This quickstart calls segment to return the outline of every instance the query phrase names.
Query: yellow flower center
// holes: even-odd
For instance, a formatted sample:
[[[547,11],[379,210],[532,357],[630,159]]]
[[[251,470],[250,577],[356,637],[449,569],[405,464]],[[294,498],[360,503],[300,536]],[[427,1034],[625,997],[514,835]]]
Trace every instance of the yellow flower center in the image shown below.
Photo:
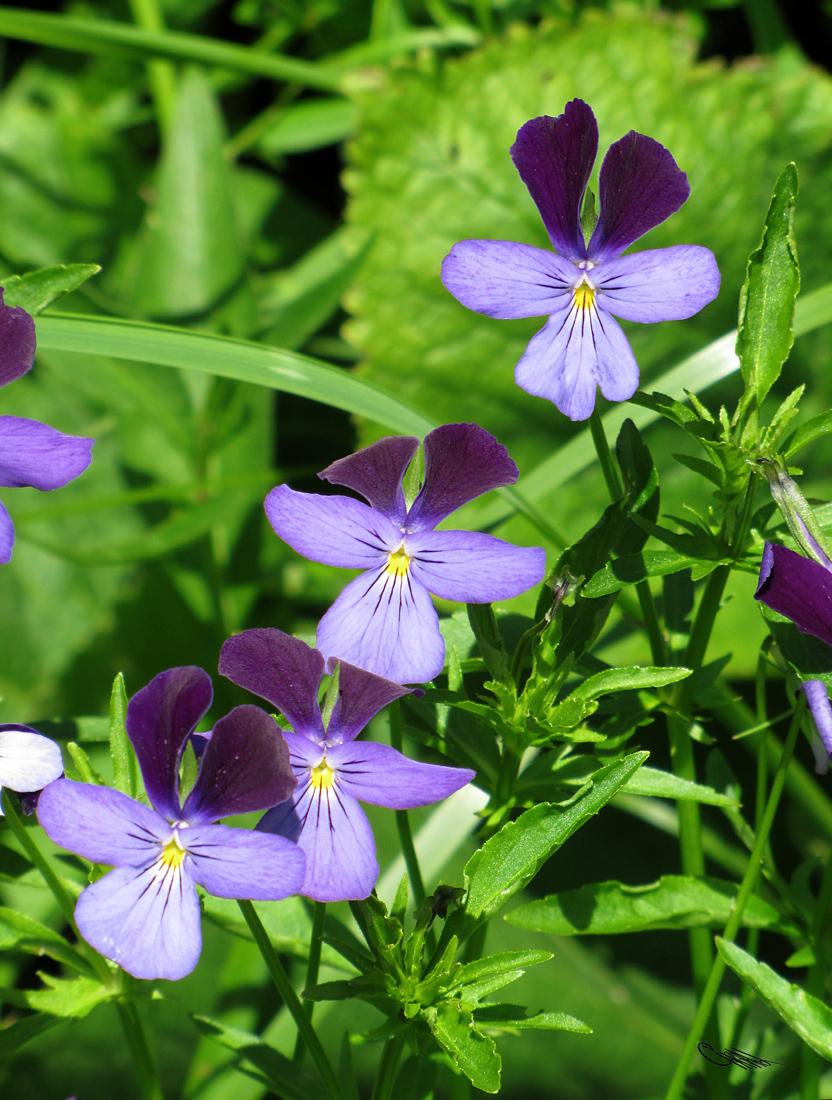
[[[578,309],[588,309],[593,305],[595,294],[595,289],[583,280],[574,290],[574,303]]]
[[[410,559],[402,547],[388,555],[388,561],[386,569],[387,573],[392,575],[396,580],[404,577],[408,571]]]
[[[161,858],[162,863],[175,869],[180,866],[185,856],[186,852],[180,845],[175,835],[167,844],[162,853]]]
[[[324,759],[312,769],[311,780],[313,787],[327,789],[334,783],[335,777],[335,773]]]

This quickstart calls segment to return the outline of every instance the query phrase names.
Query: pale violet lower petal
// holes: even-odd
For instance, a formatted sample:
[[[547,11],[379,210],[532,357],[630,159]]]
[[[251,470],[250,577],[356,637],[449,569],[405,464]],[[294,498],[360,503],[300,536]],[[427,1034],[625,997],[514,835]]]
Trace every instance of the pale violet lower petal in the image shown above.
[[[158,860],[143,867],[118,867],[84,890],[76,904],[75,919],[82,937],[100,953],[137,978],[178,980],[191,972],[197,964],[201,949],[200,907],[194,883],[182,865],[175,868]]]
[[[427,590],[410,574],[396,575],[384,568],[364,573],[349,583],[318,625],[317,645],[326,658],[338,658],[397,683],[425,683],[440,673],[444,663],[444,641],[439,630],[438,617]]]
[[[720,275],[713,252],[702,246],[682,245],[627,255],[602,264],[592,271],[592,278],[604,309],[625,320],[647,323],[683,319],[693,316],[717,296],[720,285]]]
[[[379,873],[373,834],[366,816],[356,800],[334,782],[329,786],[313,785],[310,772],[307,768],[301,775],[296,798],[268,812],[258,826],[258,830],[275,833],[297,843],[306,855],[306,872],[302,893],[318,901],[362,900],[371,894]]]
[[[80,475],[90,464],[93,439],[68,435],[40,422],[13,416],[0,416],[0,485],[11,487],[29,486],[42,490],[50,490],[62,487]]]
[[[0,502],[0,565],[7,564],[11,560],[15,534],[13,522],[6,508]]]
[[[56,844],[93,862],[111,866],[144,864],[158,852],[171,835],[171,828],[158,814],[123,793],[104,787],[61,778],[48,785],[41,795],[38,805],[38,819],[48,835]]]
[[[494,318],[507,319],[541,316],[552,313],[564,295],[570,296],[573,286],[580,274],[574,264],[553,252],[524,244],[499,240],[465,240],[454,245],[442,264],[442,282],[454,297],[471,310]]]
[[[0,784],[16,792],[32,792],[40,790],[61,776],[63,769],[61,750],[56,743],[27,727],[0,725]]]
[[[362,502],[347,497],[297,492],[281,484],[269,493],[265,502],[265,512],[276,534],[298,552],[311,560],[338,567],[366,569],[375,566],[402,541],[402,532],[387,517]]]
[[[407,809],[427,805],[441,800],[463,787],[474,778],[476,773],[469,769],[447,767],[410,760],[390,746],[374,742],[360,741],[339,745],[326,751],[326,760],[337,776],[339,791],[348,793],[361,801],[394,809]]]
[[[215,896],[234,899],[279,900],[299,892],[303,886],[306,867],[304,854],[297,845],[283,837],[255,831],[218,825],[196,826],[179,832],[180,841],[187,849],[189,860],[188,870],[197,883]]]
[[[467,603],[484,603],[511,598],[525,591],[542,580],[545,572],[546,552],[540,547],[519,547],[485,533],[440,530],[418,532],[407,537],[406,548],[411,557],[410,573],[432,593],[442,598]]]
[[[551,400],[562,413],[574,421],[589,419],[595,404],[596,379],[594,371],[597,360],[587,319],[584,315],[590,311],[577,309],[570,302],[551,316],[544,327],[535,334],[515,369],[515,380],[520,387],[530,393]]]

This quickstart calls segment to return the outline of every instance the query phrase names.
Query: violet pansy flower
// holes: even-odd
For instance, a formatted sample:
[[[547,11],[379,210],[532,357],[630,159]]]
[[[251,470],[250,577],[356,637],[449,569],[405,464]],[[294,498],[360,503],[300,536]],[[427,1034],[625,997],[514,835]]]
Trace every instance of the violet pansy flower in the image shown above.
[[[59,489],[80,475],[90,463],[93,439],[67,435],[40,422],[14,416],[0,416],[0,487],[30,487],[42,490]],[[13,382],[30,370],[33,364],[36,343],[34,319],[20,307],[10,307],[3,304],[3,291],[0,287],[0,387]],[[7,564],[11,558],[14,539],[14,525],[6,509],[0,503],[0,564]]]
[[[361,900],[371,893],[379,873],[373,832],[359,801],[395,809],[406,809],[438,802],[467,784],[475,775],[474,771],[411,761],[389,745],[354,740],[377,712],[409,689],[344,662],[329,661],[330,672],[339,664],[338,695],[325,729],[317,694],[326,666],[321,652],[273,628],[247,630],[223,643],[219,673],[278,707],[293,729],[285,734],[298,787],[290,799],[268,811],[256,828],[294,840],[306,854],[306,876],[301,893],[320,901]]]
[[[639,371],[629,343],[613,315],[630,321],[653,322],[690,318],[718,295],[720,276],[713,254],[704,247],[685,245],[621,256],[630,245],[678,210],[690,195],[687,179],[667,149],[653,139],[631,131],[609,148],[601,168],[599,184],[600,215],[588,243],[581,228],[581,207],[598,149],[598,127],[591,108],[578,98],[567,104],[562,115],[537,117],[520,128],[511,156],[541,215],[555,252],[509,241],[467,240],[455,245],[442,264],[442,280],[447,289],[467,308],[500,319],[550,316],[544,327],[533,337],[515,369],[516,383],[528,392],[549,399],[573,421],[588,419],[594,409],[596,384],[608,401],[628,400],[638,387]]]
[[[40,791],[63,774],[63,764],[60,748],[57,744],[30,727],[18,724],[0,724],[0,791],[4,786],[17,793],[30,795]],[[4,812],[0,804],[0,816]]]
[[[486,491],[516,482],[519,471],[503,446],[487,432],[473,424],[449,424],[431,431],[424,439],[425,480],[417,497],[408,508],[402,488],[403,477],[420,444],[414,437],[388,437],[328,466],[318,477],[357,491],[369,504],[348,497],[307,494],[280,485],[267,496],[264,509],[275,532],[300,554],[324,564],[364,570],[361,575],[349,583],[319,624],[316,642],[324,657],[336,657],[399,683],[427,683],[443,670],[445,646],[430,595],[467,603],[485,603],[517,596],[543,579],[546,555],[542,548],[519,547],[482,532],[434,530],[450,513]]]
[[[194,970],[201,950],[200,907],[196,885],[219,897],[276,901],[299,891],[304,879],[305,858],[297,846],[281,837],[214,824],[220,817],[265,809],[288,798],[295,786],[286,744],[273,719],[257,706],[239,706],[217,722],[202,758],[195,786],[181,806],[179,787],[179,761],[188,738],[210,706],[213,694],[210,678],[200,667],[177,667],[160,674],[129,701],[126,719],[127,731],[137,755],[151,809],[115,789],[59,779],[43,790],[38,807],[38,820],[53,841],[91,861],[116,868],[85,889],[76,903],[75,918],[80,933],[96,950],[138,978],[179,979]]]

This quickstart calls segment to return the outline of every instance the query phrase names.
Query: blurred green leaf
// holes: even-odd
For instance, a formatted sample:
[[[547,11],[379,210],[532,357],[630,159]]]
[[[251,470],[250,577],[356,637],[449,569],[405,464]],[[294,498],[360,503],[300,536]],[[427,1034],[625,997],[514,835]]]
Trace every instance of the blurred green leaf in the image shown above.
[[[260,1078],[268,1087],[285,1100],[307,1100],[318,1094],[315,1081],[289,1059],[258,1037],[205,1016],[192,1014],[192,1018],[200,1033],[234,1052],[239,1061],[248,1063],[256,1069]]]
[[[677,800],[699,802],[705,804],[722,806],[738,804],[736,799],[720,793],[710,787],[695,783],[662,770],[642,766],[628,782],[623,789],[626,793],[652,797],[671,798]]]
[[[267,156],[283,155],[307,151],[343,141],[352,135],[357,110],[351,100],[339,97],[307,100],[287,107],[280,113],[272,126],[267,129],[257,142],[258,149]]]
[[[729,918],[738,889],[738,884],[711,878],[666,875],[650,885],[631,886],[618,882],[597,883],[550,896],[517,908],[505,917],[510,923],[527,929],[558,935],[600,935],[664,929],[683,929],[697,927],[723,927]],[[743,926],[783,931],[783,924],[779,912],[758,897],[751,896],[743,916]]]
[[[737,352],[746,389],[761,404],[781,372],[794,340],[792,329],[795,303],[800,284],[800,277],[794,228],[795,205],[798,186],[796,166],[792,163],[785,168],[777,180],[769,208],[760,245],[749,257],[745,281],[740,296]]]
[[[34,316],[66,294],[76,289],[102,269],[98,264],[69,264],[50,267],[20,275],[9,276],[2,279],[5,305],[20,306]]]
[[[473,1025],[473,1015],[454,1003],[446,1001],[424,1010],[424,1015],[435,1038],[452,1059],[457,1068],[469,1078],[476,1088],[488,1093],[497,1093],[500,1087],[501,1060],[493,1040],[477,1031]]]
[[[784,1021],[809,1046],[827,1060],[832,1061],[832,1008],[794,984],[790,984],[764,963],[759,962],[735,944],[729,943],[719,937],[715,940],[719,951],[725,961]]]
[[[61,1023],[60,1018],[43,1013],[22,1018],[15,1021],[10,1025],[0,1028],[0,1058],[6,1058],[17,1052],[23,1046],[44,1032]]]
[[[77,950],[69,945],[62,935],[31,917],[3,906],[0,910],[0,950],[21,950],[32,954],[47,955],[85,974],[90,974],[89,964]]]
[[[140,314],[158,317],[178,317],[204,312],[239,280],[244,271],[244,257],[233,203],[229,165],[225,156],[221,115],[209,81],[199,70],[189,69],[181,79],[170,129],[164,145],[155,186],[156,198],[137,243],[138,252],[131,298],[132,309]]]

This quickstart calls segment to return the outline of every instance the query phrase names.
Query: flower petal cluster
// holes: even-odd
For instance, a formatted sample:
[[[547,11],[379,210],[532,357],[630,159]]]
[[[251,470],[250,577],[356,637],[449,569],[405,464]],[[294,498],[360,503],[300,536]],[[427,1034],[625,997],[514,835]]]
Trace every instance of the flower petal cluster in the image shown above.
[[[139,978],[180,978],[193,971],[201,950],[200,908],[196,885],[219,897],[277,901],[299,891],[304,879],[305,857],[297,846],[281,837],[213,824],[221,817],[265,809],[285,800],[295,787],[287,746],[273,719],[257,706],[239,706],[217,722],[202,757],[196,783],[182,806],[179,789],[179,760],[189,736],[211,705],[213,694],[210,677],[201,669],[191,666],[164,671],[129,701],[126,719],[127,731],[137,755],[151,808],[109,788],[59,779],[43,790],[38,807],[38,819],[53,842],[91,861],[116,868],[85,889],[76,903],[75,918],[80,933],[96,950]]]
[[[629,343],[614,317],[645,323],[689,318],[717,296],[721,279],[713,254],[704,247],[686,245],[621,256],[630,245],[678,210],[690,195],[687,179],[667,149],[653,139],[631,131],[610,147],[601,166],[599,184],[600,215],[588,243],[581,229],[581,207],[598,149],[598,129],[594,114],[586,103],[577,98],[566,105],[563,115],[537,117],[520,128],[510,154],[541,215],[555,252],[509,241],[467,240],[456,244],[442,264],[442,280],[446,288],[468,309],[499,319],[550,316],[544,327],[533,337],[515,370],[516,383],[528,392],[549,399],[573,421],[584,420],[593,412],[597,384],[606,399],[618,402],[630,398],[638,387],[639,371]]]
[[[0,724],[0,791],[4,786],[19,794],[30,794],[40,791],[63,774],[63,764],[60,748],[57,744],[30,727],[18,724]],[[0,817],[4,812],[0,804]]]
[[[293,728],[285,734],[298,786],[290,799],[268,811],[256,828],[294,840],[307,855],[306,874],[301,893],[320,901],[359,900],[370,895],[379,873],[373,832],[359,801],[395,809],[407,809],[439,801],[467,784],[476,776],[472,770],[413,762],[388,745],[354,740],[376,713],[389,703],[409,693],[408,689],[347,663],[329,660],[329,671],[339,667],[338,696],[325,728],[317,693],[326,667],[322,652],[273,628],[247,630],[223,643],[219,673],[278,707]]]
[[[90,463],[93,439],[67,435],[40,422],[14,416],[0,416],[0,487],[31,487],[41,490],[59,489],[80,475]],[[0,387],[15,381],[31,369],[36,348],[35,325],[32,317],[23,308],[6,306],[3,302],[3,291],[0,287]],[[7,564],[11,558],[14,539],[14,526],[7,510],[0,503],[0,564]]]
[[[430,595],[467,603],[484,603],[516,596],[542,580],[545,570],[544,549],[519,547],[484,533],[435,530],[441,519],[488,490],[515,483],[519,472],[503,446],[487,432],[473,424],[449,424],[431,431],[424,439],[425,481],[409,509],[402,489],[403,477],[420,444],[414,437],[389,437],[332,464],[318,476],[359,493],[368,503],[351,498],[301,493],[281,484],[268,494],[264,509],[275,532],[300,554],[324,564],[364,570],[361,575],[349,583],[318,625],[317,646],[326,657],[336,657],[399,683],[426,683],[443,670],[445,646]]]

